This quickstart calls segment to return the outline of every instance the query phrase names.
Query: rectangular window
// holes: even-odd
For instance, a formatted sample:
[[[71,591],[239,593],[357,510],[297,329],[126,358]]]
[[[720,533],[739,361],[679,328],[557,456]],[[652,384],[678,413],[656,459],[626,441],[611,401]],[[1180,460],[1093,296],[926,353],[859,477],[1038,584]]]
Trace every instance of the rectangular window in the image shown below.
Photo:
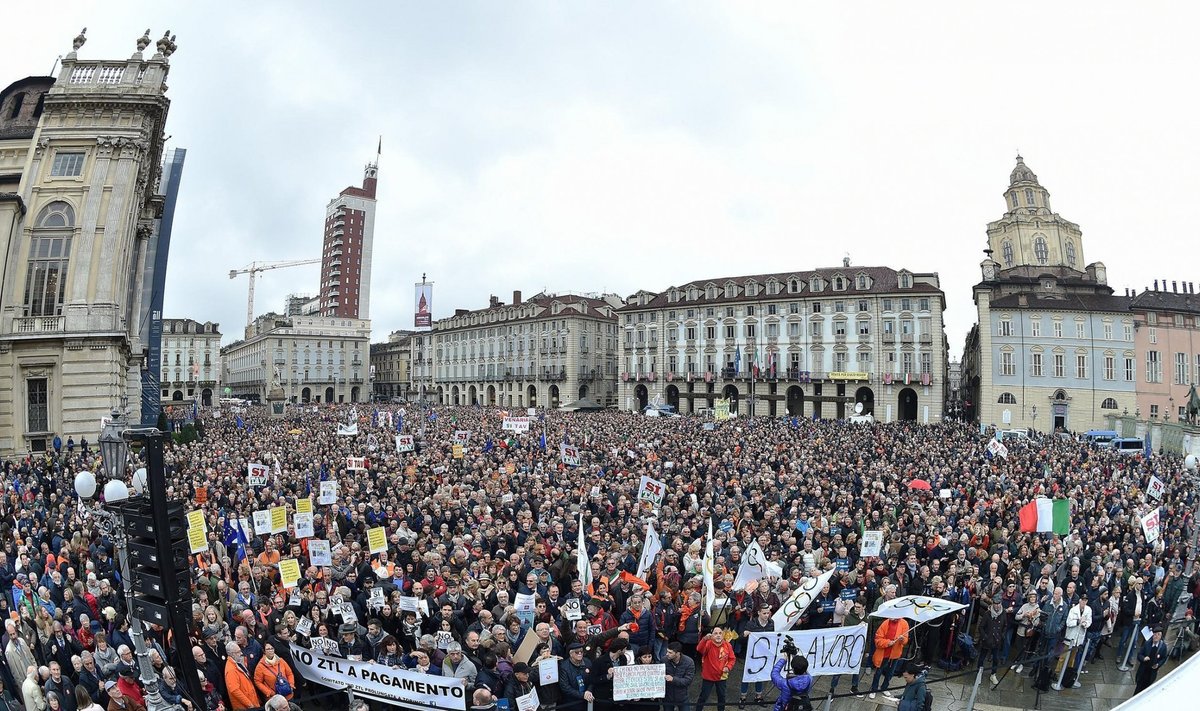
[[[715,340],[716,328],[715,326],[706,326],[705,329],[705,338],[710,341]]]
[[[1157,344],[1157,329],[1154,327],[1150,327],[1148,330],[1148,338],[1150,344]]]
[[[1087,379],[1087,356],[1082,354],[1079,355],[1077,355],[1077,373],[1076,377],[1080,379]]]
[[[1111,341],[1113,336],[1113,329],[1111,323],[1105,323],[1103,327],[1103,338],[1107,341]]]
[[[1115,357],[1110,355],[1107,356],[1105,356],[1104,365],[1104,380],[1115,380]]]
[[[746,315],[749,316],[754,316],[755,314],[755,306],[749,304],[746,308]]]
[[[776,323],[771,323],[766,325],[766,336],[769,338],[777,338],[779,334],[779,325]]]
[[[914,360],[913,353],[909,352],[902,353],[903,373],[912,373]],[[1008,353],[1009,356],[1011,360],[1011,353]]]
[[[56,153],[51,169],[51,177],[76,177],[81,175],[85,154],[82,152],[60,152]]]
[[[930,298],[921,298],[919,301],[919,310],[924,311],[930,311]]]
[[[1031,374],[1036,377],[1041,377],[1043,374],[1043,354],[1035,352],[1031,354]]]
[[[735,337],[735,325],[726,325],[724,331],[725,334],[724,337],[727,340],[733,340]]]
[[[1159,404],[1151,404],[1150,409],[1150,416],[1153,418],[1157,418],[1159,414]]]
[[[789,304],[789,314],[800,314],[800,302],[793,302]]]
[[[867,312],[869,309],[869,303],[866,299],[858,301],[858,312]]]
[[[893,310],[893,304],[892,299],[888,298],[882,299],[882,310],[885,311],[889,311],[889,312]]]
[[[1001,353],[1001,375],[1006,376],[1010,376],[1015,375],[1015,365],[1013,355],[1011,352],[1006,351]],[[906,352],[905,356],[910,356]]]
[[[1054,338],[1062,338],[1063,330],[1061,321],[1055,321],[1053,325],[1053,334]]]
[[[1181,352],[1175,354],[1174,384],[1179,385],[1185,385],[1189,384],[1189,367],[1187,354]]]
[[[1065,377],[1065,358],[1063,354],[1056,354],[1053,356],[1054,368],[1054,377],[1059,378]]]
[[[911,311],[911,299],[907,297],[901,298],[901,311]]]
[[[686,328],[686,336],[687,340],[695,340],[696,335],[696,331],[695,327],[690,326]]]
[[[789,323],[788,334],[790,338],[798,338],[800,335],[800,329],[801,325],[798,321]]]
[[[1037,319],[1033,319],[1030,323],[1030,336],[1036,338],[1040,337],[1040,325],[1041,321]]]
[[[1123,324],[1123,340],[1130,343],[1133,339],[1133,332],[1131,324]]]
[[[1012,322],[1006,319],[999,322],[999,330],[998,335],[1002,337],[1012,337]]]
[[[848,355],[846,352],[836,352],[834,355],[835,367],[835,371],[842,372],[846,370]]]
[[[834,321],[834,334],[837,336],[846,336],[846,325],[845,321]]]
[[[1147,366],[1146,381],[1152,383],[1158,383],[1162,381],[1162,365],[1160,352],[1155,350],[1151,350],[1147,352]]]
[[[778,311],[778,304],[769,304],[767,308],[768,308],[768,315],[777,315]]]
[[[911,335],[913,332],[913,322],[910,320],[901,320],[901,335]]]
[[[757,336],[757,330],[755,325],[751,324],[747,324],[745,327],[745,337],[748,339],[755,339]]]
[[[61,316],[64,302],[71,243],[71,236],[45,236],[34,238],[31,242],[31,250],[28,266],[24,305],[27,316]]]
[[[31,378],[26,381],[27,395],[27,427],[29,432],[46,432],[50,430],[48,419],[48,382],[46,378]]]
[[[865,336],[870,334],[870,321],[864,320],[858,322],[858,332],[860,336]]]
[[[1085,339],[1085,324],[1082,322],[1076,322],[1076,339]]]
[[[822,326],[821,322],[817,321],[811,321],[810,324],[810,332],[813,337],[820,337],[822,334]]]
[[[1125,360],[1125,379],[1127,382],[1131,382],[1135,380],[1135,359],[1126,357]]]
[[[843,313],[845,310],[845,305],[844,301],[834,301],[835,313]]]
[[[932,354],[930,353],[924,352],[920,354],[921,372],[923,374],[931,374],[932,370]]]
[[[812,309],[812,313],[817,314],[821,313],[821,301],[815,301],[811,303]]]

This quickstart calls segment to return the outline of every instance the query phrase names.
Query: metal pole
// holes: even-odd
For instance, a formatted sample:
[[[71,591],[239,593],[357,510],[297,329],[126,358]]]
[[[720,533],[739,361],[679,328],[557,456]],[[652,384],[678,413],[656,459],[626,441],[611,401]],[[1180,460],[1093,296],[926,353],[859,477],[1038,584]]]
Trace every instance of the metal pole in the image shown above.
[[[1184,573],[1184,577],[1190,582],[1195,563],[1197,556],[1197,551],[1200,546],[1200,492],[1197,492],[1197,498],[1196,511],[1193,518],[1192,525],[1193,529],[1189,548],[1189,552]],[[1193,471],[1192,483],[1194,488],[1200,484],[1200,479],[1198,479]]]
[[[1134,626],[1133,633],[1131,634],[1129,642],[1121,658],[1121,664],[1116,668],[1123,672],[1129,671],[1132,667],[1130,663],[1130,658],[1134,644],[1138,635],[1138,629],[1139,625],[1137,619],[1132,623]]]
[[[1068,665],[1071,647],[1069,648],[1063,653],[1068,657],[1062,660],[1062,666],[1060,670],[1058,678],[1055,683],[1050,686],[1056,691],[1062,691],[1062,681],[1065,676],[1066,669]],[[1055,657],[1054,659],[1058,659],[1060,657]]]
[[[824,706],[824,711],[831,711],[831,709],[833,698],[833,693],[832,691],[827,695]]]
[[[121,569],[122,587],[124,594],[128,620],[130,624],[130,636],[133,640],[141,683],[145,689],[145,697],[148,711],[165,711],[177,708],[165,702],[160,694],[158,678],[153,669],[143,634],[142,622],[133,615],[133,608],[134,597],[132,587],[131,570],[128,557],[127,540],[122,519],[117,515],[101,510],[100,514],[111,516],[113,527],[112,536],[118,552],[118,563]]]
[[[977,671],[977,676],[972,688],[965,711],[973,711],[978,692],[982,682],[983,674],[983,668],[981,664]]]

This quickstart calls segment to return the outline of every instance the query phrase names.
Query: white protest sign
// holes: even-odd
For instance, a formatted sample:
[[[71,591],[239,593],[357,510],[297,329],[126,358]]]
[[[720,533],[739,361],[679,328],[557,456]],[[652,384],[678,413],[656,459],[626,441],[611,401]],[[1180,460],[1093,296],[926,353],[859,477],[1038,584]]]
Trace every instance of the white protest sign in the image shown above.
[[[516,697],[517,711],[538,711],[540,704],[536,686],[527,694]]]
[[[538,673],[538,681],[539,685],[546,686],[558,683],[558,667],[559,659],[556,657],[549,657],[537,663]]]
[[[529,431],[531,421],[529,417],[505,417],[502,423],[502,430],[506,431],[510,431],[518,433],[525,433]]]
[[[471,434],[471,432],[467,430],[456,430],[452,437],[452,442],[457,444],[466,445],[469,441]]]
[[[667,490],[667,485],[663,482],[655,479],[647,475],[642,475],[640,480],[638,498],[639,501],[649,501],[656,507],[661,506]]]
[[[879,557],[882,549],[883,535],[883,531],[864,531],[861,539],[860,550],[860,558]]]
[[[413,452],[415,448],[414,437],[411,435],[395,435],[395,443],[396,451],[400,453],[409,452]]]
[[[247,463],[247,473],[250,487],[261,487],[267,484],[269,472],[269,468],[267,465],[258,463]]]
[[[300,618],[297,622],[296,633],[306,637],[310,634],[312,626],[312,620],[306,616]]]
[[[1008,450],[1006,446],[994,437],[987,445],[987,452],[993,457],[1007,458],[1008,454]]]
[[[363,457],[347,457],[347,470],[352,471],[363,471],[367,469],[367,460]]]
[[[367,605],[373,609],[383,609],[385,602],[384,591],[382,587],[377,586],[372,589]]]
[[[814,676],[858,673],[866,650],[867,623],[852,626],[789,632],[785,635],[793,640],[797,648],[809,661],[808,673]],[[770,681],[772,666],[778,657],[778,649],[784,635],[772,632],[749,634],[742,683]]]
[[[1153,543],[1159,538],[1160,532],[1160,522],[1159,509],[1155,508],[1140,518],[1142,529],[1147,543]]]
[[[331,566],[332,564],[330,545],[327,540],[313,539],[308,542],[309,562],[315,566]]]
[[[613,667],[613,701],[623,701],[635,699],[653,699],[665,697],[665,664],[640,664]]]
[[[514,608],[516,612],[527,612],[531,613],[534,611],[536,595],[532,594],[517,593],[514,603]]]
[[[952,489],[947,488],[943,488],[939,490],[939,498],[948,499],[952,497]]]
[[[314,527],[313,514],[311,513],[297,513],[293,515],[293,521],[297,538],[303,539],[315,536]]]
[[[447,649],[450,644],[454,641],[452,633],[449,631],[440,630],[435,633],[435,642],[436,648],[443,651]]]
[[[560,448],[561,461],[568,466],[577,466],[581,463],[578,448],[570,444],[563,443]]]
[[[466,679],[426,674],[388,667],[375,662],[349,660],[316,652],[292,643],[291,649],[298,671],[304,679],[335,689],[352,689],[355,693],[377,699],[386,704],[400,704],[408,707],[440,709],[444,711],[466,711],[467,704]]]
[[[402,611],[414,612],[420,615],[420,611],[418,607],[418,601],[416,598],[409,596],[401,596],[399,599],[399,609]]]
[[[1147,487],[1147,493],[1157,500],[1161,500],[1165,489],[1165,483],[1155,475],[1151,475],[1149,483]]]
[[[310,639],[314,652],[330,655],[339,655],[337,641],[331,638],[319,637],[314,637]]]
[[[814,599],[820,594],[823,587],[830,579],[836,571],[835,567],[815,577],[805,578],[792,595],[783,603],[778,611],[772,617],[776,631],[788,631],[802,616]]]
[[[582,618],[581,603],[579,599],[573,598],[566,601],[561,609],[564,617],[570,621],[576,621]]]
[[[253,511],[253,528],[256,535],[268,535],[271,531],[271,519],[269,510]]]
[[[320,482],[319,496],[318,501],[318,505],[331,505],[337,503],[338,493],[338,484],[334,479]]]

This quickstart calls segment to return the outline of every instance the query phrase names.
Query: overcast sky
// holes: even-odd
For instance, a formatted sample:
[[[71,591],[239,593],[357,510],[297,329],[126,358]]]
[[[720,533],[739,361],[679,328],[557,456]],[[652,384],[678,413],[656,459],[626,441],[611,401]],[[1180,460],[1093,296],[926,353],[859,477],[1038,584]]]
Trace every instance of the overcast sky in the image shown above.
[[[1029,3],[375,2],[135,3],[66,2],[5,4],[5,25],[21,28],[0,43],[0,84],[47,71],[82,26],[89,27],[81,58],[128,58],[143,30],[176,32],[179,49],[171,59],[169,145],[188,149],[170,256],[166,316],[220,321],[228,343],[244,328],[246,281],[226,274],[253,261],[319,257],[325,204],[343,188],[358,183],[383,134],[370,315],[376,340],[412,324],[413,282],[430,275],[435,318],[520,290],[630,293],[704,278],[833,266],[842,261],[940,273],[951,353],[957,355],[975,315],[970,286],[978,280],[987,223],[1004,213],[1003,192],[1018,149],[1051,193],[1054,210],[1083,227],[1085,260],[1106,262],[1112,286],[1145,288],[1155,279],[1200,280],[1193,264],[1195,200],[1200,191],[1196,69],[1200,64],[1196,9],[1155,10],[1159,3]],[[290,292],[316,292],[318,266],[266,272],[257,286],[256,313],[279,309]]]

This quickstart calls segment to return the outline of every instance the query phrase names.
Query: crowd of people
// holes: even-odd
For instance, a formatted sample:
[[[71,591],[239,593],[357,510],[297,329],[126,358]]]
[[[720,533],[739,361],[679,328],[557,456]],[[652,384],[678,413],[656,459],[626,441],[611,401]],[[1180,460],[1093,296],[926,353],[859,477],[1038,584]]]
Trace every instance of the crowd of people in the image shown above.
[[[652,702],[683,710],[735,700],[791,708],[812,689],[806,666],[775,665],[775,693],[757,683],[726,691],[751,633],[774,630],[772,616],[806,578],[836,570],[795,629],[870,624],[861,672],[849,680],[852,694],[896,694],[902,711],[923,708],[927,668],[987,665],[994,684],[1006,669],[1070,686],[1087,659],[1129,657],[1140,689],[1152,682],[1171,651],[1161,635],[1183,606],[1190,619],[1172,628],[1171,646],[1192,647],[1195,629],[1197,577],[1183,577],[1197,494],[1179,457],[1163,454],[1128,457],[1059,435],[1007,442],[1007,457],[986,452],[991,435],[964,423],[852,424],[791,418],[713,421],[690,417],[648,418],[630,412],[538,413],[526,434],[501,429],[505,413],[496,409],[407,405],[294,405],[279,419],[256,407],[199,410],[197,441],[166,447],[169,495],[204,513],[208,550],[192,554],[194,604],[188,640],[149,626],[144,633],[164,698],[194,711],[284,709],[325,689],[305,678],[292,652],[296,646],[396,668],[465,679],[470,706],[516,706],[534,688],[543,706],[611,705],[615,666],[664,663],[666,697]],[[6,616],[0,677],[0,709],[129,710],[146,706],[112,544],[76,500],[72,480],[81,469],[101,471],[97,447],[69,440],[50,451],[4,462],[6,495],[0,503],[0,613]],[[964,610],[915,627],[870,616],[884,601],[913,593],[965,603]],[[1020,532],[1017,510],[1038,496],[1071,500],[1067,535]],[[781,572],[734,590],[738,568],[754,543]],[[275,505],[288,507],[288,530],[262,536],[238,522]],[[204,697],[190,695],[177,672],[179,655],[190,655],[201,672]],[[637,498],[642,474],[667,483],[665,497],[656,506]],[[714,530],[713,605],[706,605],[703,578],[709,525]],[[298,537],[292,513],[304,498],[312,500],[313,536]],[[662,552],[638,571],[649,521],[661,538]],[[1159,540],[1147,544],[1139,517],[1157,506],[1161,519]],[[301,564],[299,584],[285,590],[278,563],[294,557]],[[860,556],[862,531],[883,531],[879,556]],[[309,543],[329,541],[332,565],[311,565]],[[536,668],[547,658],[558,659],[557,682],[541,684]],[[367,531],[383,526],[387,551],[370,554]],[[266,484],[250,486],[249,463],[267,464]],[[321,482],[336,481],[336,503],[318,504]],[[577,570],[580,525],[590,574]],[[396,433],[414,437],[414,452],[397,452]],[[561,442],[579,451],[577,467],[563,463]],[[518,594],[535,596],[532,615],[517,611]],[[1166,483],[1160,499],[1148,494],[1151,475]],[[366,458],[364,470],[347,470],[348,457]],[[929,491],[909,487],[916,478],[929,483]]]

